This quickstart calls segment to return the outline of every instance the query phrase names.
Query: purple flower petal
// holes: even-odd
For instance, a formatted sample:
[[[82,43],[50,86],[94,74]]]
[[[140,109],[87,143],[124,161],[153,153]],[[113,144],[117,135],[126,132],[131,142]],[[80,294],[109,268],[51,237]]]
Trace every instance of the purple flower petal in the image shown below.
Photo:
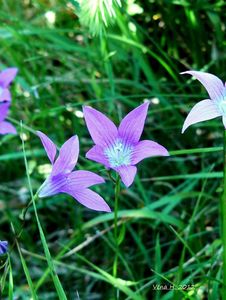
[[[36,132],[39,137],[40,138],[44,148],[51,163],[52,163],[53,165],[56,154],[57,150],[56,146],[52,141],[52,140],[45,135],[45,134],[40,131],[38,131]]]
[[[153,141],[147,140],[142,140],[144,141],[140,141],[134,148],[132,158],[132,164],[134,165],[141,161],[142,160],[148,157],[157,156],[169,156],[169,154],[166,148],[165,148],[161,145]]]
[[[8,103],[0,103],[0,122],[2,122],[5,118],[7,115],[10,104]]]
[[[199,122],[212,119],[217,117],[221,115],[221,114],[218,110],[213,100],[206,99],[199,102],[193,107],[185,120],[182,130],[182,133],[191,125]]]
[[[0,255],[5,254],[8,250],[8,242],[6,241],[0,241]]]
[[[147,102],[139,106],[124,117],[120,124],[119,129],[118,128],[119,135],[125,142],[126,143],[130,144],[137,143],[139,140],[143,131],[145,121],[147,114],[149,103]]]
[[[0,134],[4,135],[5,134],[15,134],[17,133],[16,129],[11,123],[4,121],[3,120],[0,124]]]
[[[207,91],[209,95],[212,100],[217,100],[222,98],[223,97],[223,93],[224,87],[223,83],[219,78],[212,74],[204,72],[196,71],[188,71],[180,73],[183,74],[189,74],[193,76],[198,80],[200,81]]]
[[[45,181],[40,188],[38,194],[40,198],[47,197],[55,195],[59,193],[63,193],[63,191],[62,191],[64,186],[67,185],[67,178],[65,174],[61,174],[54,176],[50,175]]]
[[[85,206],[93,210],[100,211],[110,212],[111,210],[107,203],[104,200],[101,196],[89,189],[73,190],[69,189],[65,189],[64,192],[67,193],[73,197],[80,203]]]
[[[11,96],[10,91],[6,88],[1,90],[1,86],[0,89],[0,102],[7,101],[11,101]]]
[[[134,166],[123,166],[121,167],[115,168],[115,172],[116,170],[119,174],[123,183],[128,187],[133,183],[137,170],[138,169]]]
[[[109,168],[110,166],[108,161],[105,155],[104,156],[104,151],[102,147],[97,145],[93,146],[86,154],[86,158],[87,158],[94,161],[102,164],[106,167]]]
[[[102,177],[94,173],[89,171],[79,170],[80,171],[75,171],[71,173],[67,176],[67,186],[68,190],[70,188],[73,190],[79,190],[90,187],[90,186],[98,184],[104,183],[105,181]]]
[[[102,113],[88,106],[84,106],[83,110],[84,114],[85,121],[90,134],[95,144],[102,146],[106,146],[111,144],[113,140],[117,138],[118,132],[118,131],[114,123]]]
[[[0,73],[0,86],[4,88],[7,88],[11,82],[12,82],[16,75],[18,71],[18,69],[16,68],[8,68],[4,70]]]
[[[61,174],[65,174],[71,172],[74,168],[77,162],[79,153],[79,141],[77,135],[75,135],[69,139],[63,144],[61,148],[60,147],[59,155],[53,166],[52,173],[53,177],[54,176],[61,173]]]

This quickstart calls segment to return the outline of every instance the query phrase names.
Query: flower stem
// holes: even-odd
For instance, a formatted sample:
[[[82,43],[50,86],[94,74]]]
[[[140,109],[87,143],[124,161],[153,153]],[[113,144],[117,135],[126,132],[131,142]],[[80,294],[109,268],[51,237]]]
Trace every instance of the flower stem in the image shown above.
[[[119,203],[120,185],[120,178],[118,174],[117,176],[115,186],[115,199],[114,216],[114,233],[115,247],[116,251],[115,252],[115,256],[113,266],[113,275],[116,279],[117,275],[118,259],[119,246],[118,241],[118,207]]]
[[[224,171],[223,184],[223,194],[221,200],[221,215],[222,219],[221,232],[222,236],[223,254],[223,294],[222,292],[223,298],[221,299],[226,300],[226,130],[224,130],[224,145],[223,150],[224,148],[223,155],[223,161],[224,165],[223,169]]]
[[[23,150],[26,173],[28,181],[28,184],[31,196],[31,202],[33,206],[35,216],[38,227],[40,237],[47,262],[53,282],[60,300],[67,300],[67,297],[65,293],[61,283],[55,270],[55,268],[47,243],[41,224],[39,218],[36,205],[36,200],[38,199],[39,189],[34,196],[30,177],[28,170],[28,165],[25,148],[24,140],[22,138],[22,146]],[[21,124],[21,129],[22,127],[22,122]]]

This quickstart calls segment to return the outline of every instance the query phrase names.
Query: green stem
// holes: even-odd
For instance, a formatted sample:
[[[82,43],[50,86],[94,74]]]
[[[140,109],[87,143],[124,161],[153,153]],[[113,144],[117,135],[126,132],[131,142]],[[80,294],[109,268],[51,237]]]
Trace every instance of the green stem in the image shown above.
[[[224,145],[223,160],[224,164],[223,171],[224,169],[223,186],[223,194],[221,200],[221,205],[222,223],[222,230],[221,232],[222,236],[223,254],[223,297],[223,298],[221,299],[226,300],[226,130],[224,130]]]
[[[39,218],[37,211],[36,203],[35,202],[37,198],[38,200],[38,195],[37,193],[33,196],[32,194],[32,202],[34,210],[35,216],[39,231],[40,236],[44,251],[50,271],[52,278],[60,300],[67,300],[67,298],[59,279],[55,269],[51,255],[47,245],[47,241],[46,241],[45,237]]]
[[[32,199],[23,210],[22,213],[22,224],[19,231],[15,236],[14,241],[11,247],[10,246],[10,250],[9,255],[12,252],[15,246],[17,241],[20,237],[21,236],[24,229],[25,224],[26,220],[26,215],[29,208],[32,204]]]
[[[12,123],[16,125],[21,126],[21,122],[16,120],[15,119],[8,116],[7,117],[6,119]],[[36,135],[36,131],[32,129],[32,128],[28,126],[23,124],[23,128],[32,133]]]
[[[118,174],[117,176],[115,186],[115,198],[114,215],[114,233],[115,247],[116,251],[115,252],[115,256],[113,266],[113,275],[116,279],[117,275],[118,259],[119,246],[118,243],[118,207],[119,203],[120,185],[120,178]]]
[[[35,203],[38,198],[39,190],[41,189],[39,189],[34,196],[33,191],[29,173],[28,170],[28,164],[25,149],[24,141],[22,138],[22,145],[24,156],[24,160],[27,178],[28,180],[28,184],[31,196],[31,200],[34,210],[34,212],[36,220],[38,227],[40,237],[47,262],[53,282],[60,300],[67,300],[67,297],[65,293],[61,283],[56,272],[50,252],[47,243],[41,224],[39,218],[37,210],[36,203]]]

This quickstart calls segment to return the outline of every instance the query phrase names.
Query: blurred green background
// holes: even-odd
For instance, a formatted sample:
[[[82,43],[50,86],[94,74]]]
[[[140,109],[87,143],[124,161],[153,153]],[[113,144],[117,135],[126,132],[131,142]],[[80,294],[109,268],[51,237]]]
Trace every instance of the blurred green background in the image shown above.
[[[172,153],[169,158],[159,157],[148,159],[139,164],[137,177],[131,188],[122,187],[120,198],[120,219],[121,239],[118,276],[122,280],[115,282],[111,276],[114,256],[113,215],[99,213],[86,209],[65,194],[37,201],[38,212],[60,280],[69,299],[116,299],[114,291],[117,284],[118,299],[220,299],[221,279],[221,247],[218,216],[223,164],[222,148],[223,126],[220,118],[192,126],[181,136],[181,130],[185,117],[193,105],[208,96],[199,82],[178,73],[190,69],[208,71],[225,80],[225,1],[187,0],[137,1],[129,0],[121,2],[114,0],[112,8],[109,1],[35,1],[26,0],[22,1],[2,0],[0,4],[0,70],[13,65],[20,70],[11,88],[13,96],[9,119],[17,126],[20,136],[5,136],[0,138],[0,239],[13,244],[14,236],[11,226],[18,232],[22,223],[20,215],[30,199],[20,137],[25,141],[29,170],[34,191],[42,184],[50,169],[49,162],[38,139],[33,131],[40,130],[46,133],[59,145],[72,135],[78,134],[80,141],[80,155],[78,167],[96,172],[106,178],[107,184],[95,188],[114,209],[114,185],[109,181],[104,167],[84,158],[92,143],[82,115],[82,105],[88,104],[108,115],[117,124],[124,115],[147,99],[151,102],[143,138],[151,139],[165,146]],[[45,259],[32,207],[28,212],[24,230],[19,240],[19,246],[28,268],[35,291],[40,299],[58,299]],[[0,258],[2,275],[1,284],[3,299],[9,299],[9,291],[13,292],[13,299],[31,299],[31,294],[17,248],[10,253],[11,270],[4,268],[5,257]],[[156,285],[194,285],[193,289],[175,290],[154,290]],[[21,119],[24,125],[21,132],[20,123]]]

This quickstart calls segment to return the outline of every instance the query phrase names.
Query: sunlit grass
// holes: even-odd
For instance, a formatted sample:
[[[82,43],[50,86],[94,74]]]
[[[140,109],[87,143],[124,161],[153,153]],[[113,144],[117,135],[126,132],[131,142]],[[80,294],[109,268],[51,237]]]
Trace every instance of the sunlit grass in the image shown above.
[[[103,167],[85,159],[85,154],[92,144],[81,113],[83,104],[91,105],[107,114],[117,125],[123,116],[148,98],[151,102],[143,138],[156,140],[170,151],[171,157],[166,160],[156,158],[148,159],[138,166],[139,174],[130,190],[122,187],[119,208],[119,228],[124,227],[119,253],[118,279],[111,276],[115,249],[113,233],[113,213],[108,214],[96,213],[81,206],[67,195],[58,195],[52,198],[39,199],[36,205],[45,240],[48,245],[57,274],[68,299],[114,299],[115,285],[119,291],[119,299],[220,299],[221,277],[221,243],[219,239],[219,223],[218,219],[219,199],[222,189],[222,121],[217,119],[189,128],[185,135],[180,135],[184,119],[191,107],[207,95],[199,84],[179,75],[181,71],[192,68],[212,72],[225,79],[225,34],[223,1],[217,1],[213,4],[208,1],[175,1],[138,1],[134,2],[144,10],[131,13],[127,6],[117,7],[114,23],[106,28],[106,34],[94,37],[76,16],[74,9],[68,1],[9,1],[0,2],[0,68],[15,66],[20,69],[12,88],[13,102],[9,119],[20,131],[20,120],[23,120],[23,132],[26,136],[27,171],[31,179],[32,190],[36,191],[45,178],[48,167],[46,157],[34,132],[39,129],[48,134],[59,145],[75,133],[79,136],[81,148],[80,159],[84,168],[101,174],[108,182],[97,190],[113,209],[114,205],[114,188]],[[5,277],[1,284],[4,299],[28,299],[35,295],[40,299],[57,299],[57,292],[44,254],[32,205],[27,212],[23,233],[10,254],[10,264],[1,270]],[[8,240],[12,246],[15,238],[11,223],[18,234],[22,222],[20,214],[30,200],[23,152],[20,137],[6,136],[0,138],[0,240]],[[155,284],[179,285],[195,285],[191,290],[179,290],[157,291],[152,289]],[[1,258],[1,266],[7,258]]]

